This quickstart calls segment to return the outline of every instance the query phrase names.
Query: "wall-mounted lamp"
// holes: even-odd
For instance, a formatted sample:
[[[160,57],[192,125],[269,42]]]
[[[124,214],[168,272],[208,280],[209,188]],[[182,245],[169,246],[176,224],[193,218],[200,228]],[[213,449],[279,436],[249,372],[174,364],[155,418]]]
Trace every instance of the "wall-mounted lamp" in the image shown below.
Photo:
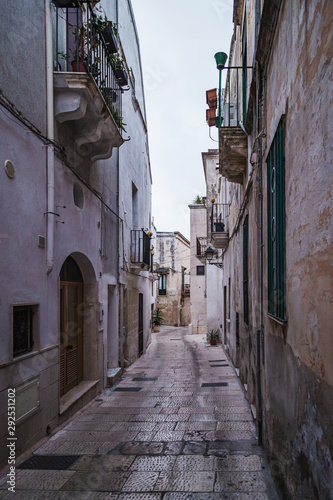
[[[221,87],[222,83],[222,70],[224,69],[226,61],[228,56],[223,52],[219,52],[214,55],[215,59],[217,68],[219,71],[219,109],[218,124],[218,128],[220,128],[222,123],[221,104],[221,95],[222,91]]]
[[[210,246],[206,249],[205,253],[206,259],[210,262],[213,258],[215,254],[215,252]]]

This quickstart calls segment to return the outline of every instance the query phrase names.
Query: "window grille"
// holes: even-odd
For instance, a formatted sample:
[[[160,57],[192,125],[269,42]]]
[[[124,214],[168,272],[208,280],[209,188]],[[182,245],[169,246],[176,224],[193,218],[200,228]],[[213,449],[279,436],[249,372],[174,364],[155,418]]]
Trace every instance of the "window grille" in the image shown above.
[[[285,300],[285,215],[284,172],[284,147],[283,116],[279,124],[272,143],[267,159],[267,202],[268,224],[268,313],[273,316],[283,321],[286,321]]]

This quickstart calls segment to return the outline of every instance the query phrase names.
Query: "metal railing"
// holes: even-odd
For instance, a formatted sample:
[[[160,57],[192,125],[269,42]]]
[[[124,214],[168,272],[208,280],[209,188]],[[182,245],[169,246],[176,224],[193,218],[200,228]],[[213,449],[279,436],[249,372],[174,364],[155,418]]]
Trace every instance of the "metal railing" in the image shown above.
[[[249,87],[252,77],[252,67],[248,66],[240,67],[233,67],[224,68],[227,72],[223,103],[221,111],[223,119],[222,122],[222,127],[238,127],[241,121],[244,125],[245,124],[249,92]]]
[[[134,264],[146,264],[150,269],[151,265],[150,239],[151,238],[142,230],[131,230],[131,262]]]
[[[87,3],[84,13],[80,8],[56,8],[55,31],[55,71],[84,72],[92,75],[105,101],[119,128],[123,130],[122,115],[122,89],[127,83],[127,76],[122,62],[117,51],[118,45],[113,23],[108,22],[93,11],[91,4]]]
[[[207,249],[209,245],[209,240],[205,237],[197,237],[196,244],[196,255],[199,259],[204,258],[205,258],[205,252]]]
[[[228,232],[229,228],[229,220],[230,204],[219,204],[213,203],[211,206],[211,210],[209,211],[210,227],[211,234],[216,233],[221,233]]]

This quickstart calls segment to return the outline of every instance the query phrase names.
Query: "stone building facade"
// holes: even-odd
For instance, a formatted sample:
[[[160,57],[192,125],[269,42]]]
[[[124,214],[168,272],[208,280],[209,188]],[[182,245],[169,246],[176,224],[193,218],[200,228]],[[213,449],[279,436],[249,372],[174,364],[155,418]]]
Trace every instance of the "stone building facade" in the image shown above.
[[[263,444],[284,499],[327,498],[331,496],[333,468],[332,414],[333,388],[331,317],[332,311],[332,210],[333,153],[331,140],[333,87],[331,79],[332,71],[333,36],[331,25],[333,17],[333,3],[326,0],[311,0],[307,2],[234,0],[234,33],[230,48],[228,64],[222,71],[225,79],[222,126],[219,131],[219,162],[221,175],[228,180],[230,209],[228,243],[223,252],[223,314],[230,320],[224,333],[229,354],[237,368],[256,416],[259,440]]]
[[[225,181],[219,173],[219,155],[218,150],[210,149],[202,154],[202,158],[206,187],[206,195],[203,199],[203,204],[189,204],[190,212],[191,256],[191,320],[193,333],[207,333],[210,329],[218,330],[221,338],[222,330],[222,272],[223,264],[221,256],[222,250],[213,248],[212,239],[217,234],[215,230],[222,224],[221,216],[224,220],[224,207],[227,215],[229,207],[224,201],[223,194],[226,190]],[[212,254],[206,259],[206,249],[212,250]],[[211,199],[215,200],[212,211],[211,207]],[[228,216],[224,223],[228,225]]]
[[[2,69],[0,76],[0,156],[2,165],[0,207],[2,218],[0,245],[3,258],[0,265],[1,280],[0,387],[0,464],[7,460],[7,428],[6,421],[8,388],[15,388],[17,409],[16,419],[17,455],[26,449],[76,412],[112,380],[119,369],[134,361],[146,348],[150,341],[150,316],[152,297],[152,281],[149,231],[151,220],[151,179],[143,86],[138,38],[130,0],[119,1],[34,0],[30,2],[6,2],[1,4],[0,29],[4,35],[0,50]],[[122,61],[119,74],[112,64],[119,57]],[[108,29],[99,23],[105,15],[109,21]],[[80,46],[88,50],[81,55]]]
[[[156,232],[156,245],[154,254],[155,266],[155,270],[157,274],[156,289],[156,307],[161,310],[163,320],[163,324],[178,326],[187,326],[190,322],[190,272],[189,268],[190,264],[190,242],[179,232]]]

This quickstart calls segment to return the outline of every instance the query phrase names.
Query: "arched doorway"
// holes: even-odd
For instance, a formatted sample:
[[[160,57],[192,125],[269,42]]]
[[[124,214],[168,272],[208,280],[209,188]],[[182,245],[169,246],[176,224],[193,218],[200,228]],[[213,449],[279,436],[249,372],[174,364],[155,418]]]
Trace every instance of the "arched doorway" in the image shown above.
[[[77,263],[72,257],[68,257],[65,261],[60,272],[60,396],[65,394],[81,382],[83,378],[83,279],[80,268]]]

